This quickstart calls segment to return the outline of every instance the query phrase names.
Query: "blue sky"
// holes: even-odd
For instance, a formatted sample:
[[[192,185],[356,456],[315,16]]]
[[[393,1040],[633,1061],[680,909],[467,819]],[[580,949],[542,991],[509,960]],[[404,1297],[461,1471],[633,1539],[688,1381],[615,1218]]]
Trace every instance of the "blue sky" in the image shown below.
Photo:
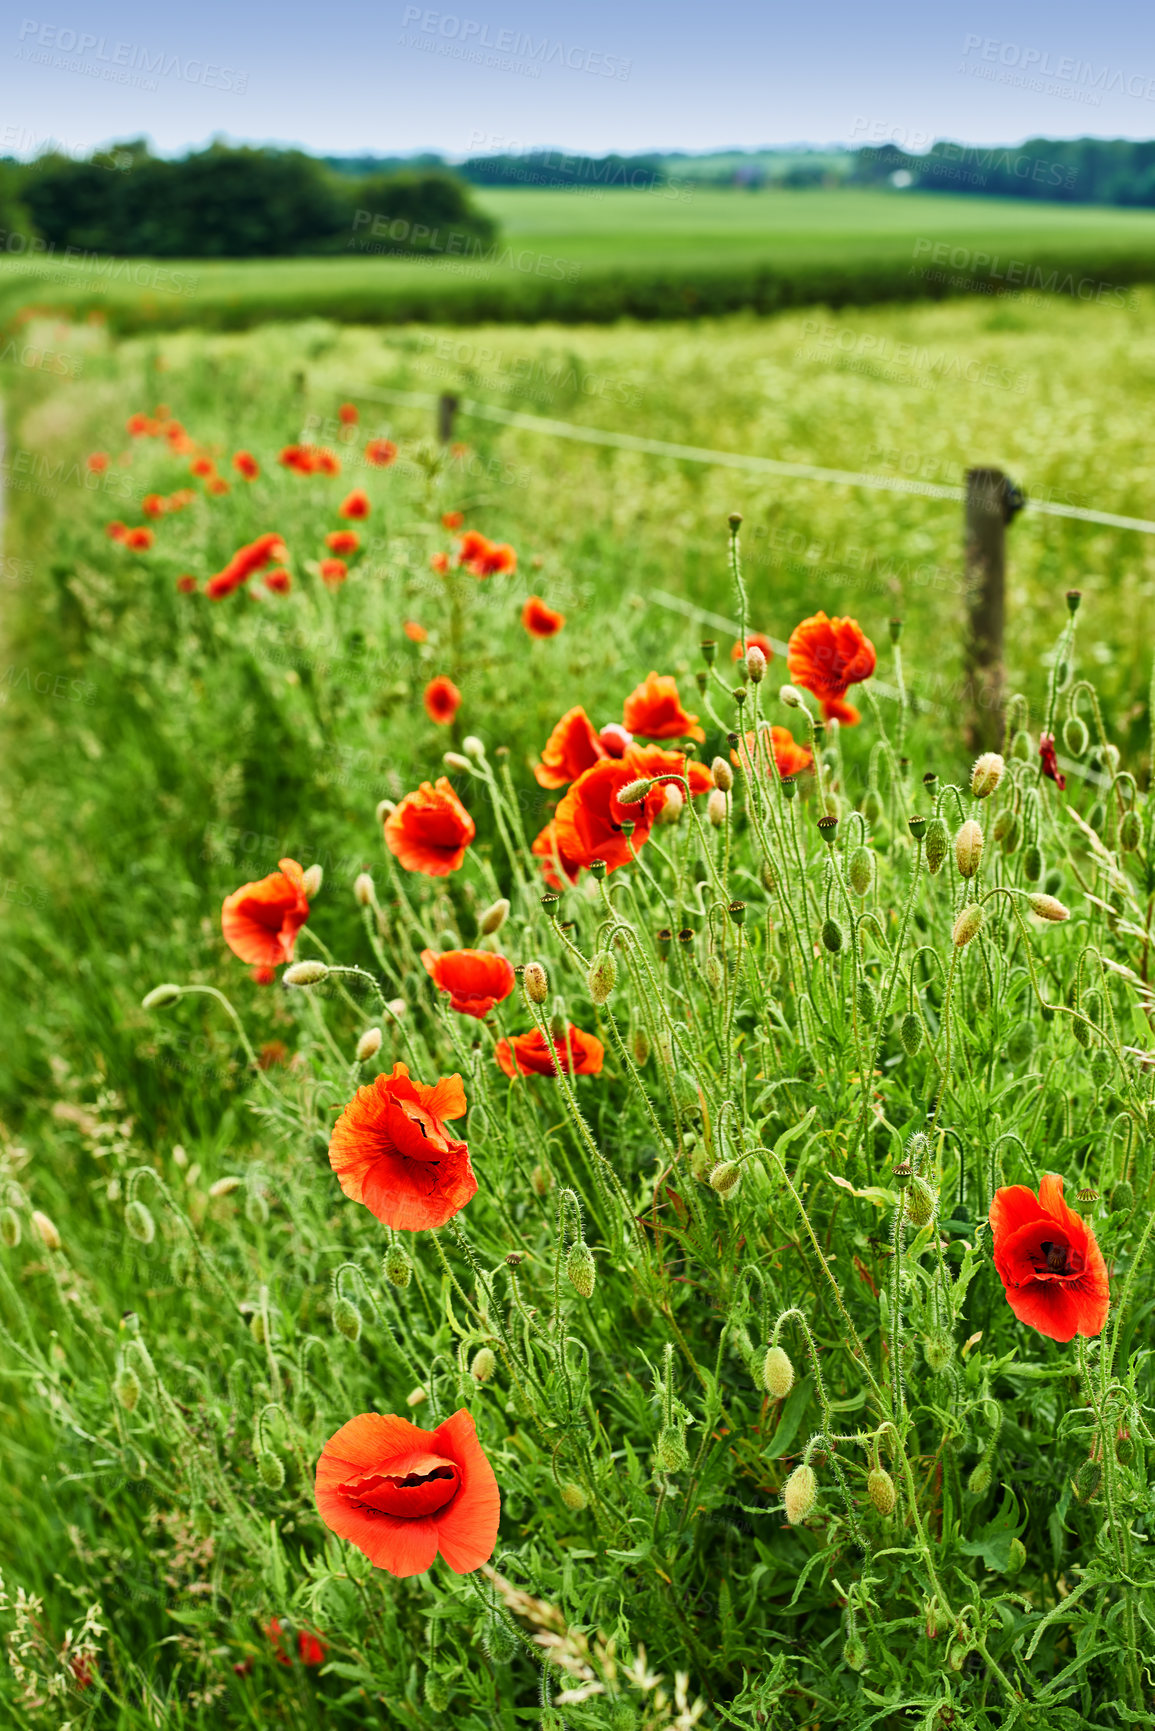
[[[21,0],[0,25],[0,154],[29,154],[49,137],[74,150],[145,133],[165,152],[204,142],[214,135],[336,152],[436,149],[448,154],[543,145],[590,152],[894,140],[916,150],[943,136],[979,143],[1014,143],[1029,135],[1155,136],[1155,38],[1149,5],[1132,0],[1096,8],[1063,0],[990,0],[966,5],[890,0],[881,8],[847,0],[699,0],[582,0],[582,5],[545,0],[464,0],[456,11],[391,0],[347,0],[339,6],[299,0],[245,6],[219,0],[163,9],[141,0]]]

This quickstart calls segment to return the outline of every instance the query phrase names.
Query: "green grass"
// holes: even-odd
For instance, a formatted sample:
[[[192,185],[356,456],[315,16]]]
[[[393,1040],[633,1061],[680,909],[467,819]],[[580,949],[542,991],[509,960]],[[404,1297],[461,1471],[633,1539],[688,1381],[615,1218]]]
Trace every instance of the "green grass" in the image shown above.
[[[29,301],[85,314],[102,311],[118,331],[189,325],[242,329],[271,318],[331,317],[353,322],[528,320],[605,321],[627,316],[658,319],[815,303],[860,304],[887,300],[940,299],[966,288],[998,293],[996,257],[1037,266],[1040,282],[1068,283],[1067,293],[1095,294],[1101,282],[1108,300],[1155,275],[1155,215],[1145,212],[874,191],[762,192],[695,190],[687,198],[617,189],[595,196],[518,188],[478,193],[505,230],[492,263],[452,259],[424,263],[352,252],[340,258],[229,263],[59,260],[40,270],[21,260],[0,261],[0,307],[12,312]],[[958,249],[953,262],[936,263],[926,243]]]

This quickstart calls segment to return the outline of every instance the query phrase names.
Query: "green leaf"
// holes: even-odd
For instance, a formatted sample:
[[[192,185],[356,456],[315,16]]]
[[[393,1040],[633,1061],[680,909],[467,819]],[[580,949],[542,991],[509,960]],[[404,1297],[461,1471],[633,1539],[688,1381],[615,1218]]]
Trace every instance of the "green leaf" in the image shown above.
[[[787,1452],[799,1429],[813,1388],[813,1377],[806,1377],[797,1384],[785,1402],[777,1427],[766,1449],[766,1459],[777,1459]]]
[[[1006,1572],[1010,1559],[1012,1541],[1019,1536],[1026,1524],[1026,1516],[1019,1517],[1019,1507],[1013,1491],[1007,1487],[999,1513],[984,1528],[976,1540],[964,1542],[958,1547],[966,1555],[982,1557],[989,1569],[999,1572]]]

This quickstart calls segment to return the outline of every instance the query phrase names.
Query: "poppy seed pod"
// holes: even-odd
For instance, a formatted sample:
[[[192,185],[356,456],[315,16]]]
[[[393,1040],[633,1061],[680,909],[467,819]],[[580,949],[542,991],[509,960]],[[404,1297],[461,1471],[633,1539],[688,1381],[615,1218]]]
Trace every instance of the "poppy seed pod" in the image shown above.
[[[482,1347],[475,1353],[470,1366],[470,1375],[480,1384],[487,1383],[493,1376],[497,1367],[496,1355],[490,1347]]]
[[[323,881],[323,867],[319,864],[313,864],[303,872],[302,887],[307,899],[311,901],[319,894]]]
[[[358,1062],[365,1062],[376,1055],[382,1045],[382,1033],[379,1028],[371,1027],[363,1032],[358,1041],[356,1049],[356,1058]]]
[[[736,1195],[741,1176],[741,1169],[737,1163],[730,1161],[723,1161],[715,1165],[709,1175],[709,1184],[724,1201]]]
[[[593,1256],[588,1246],[582,1241],[578,1241],[571,1248],[566,1261],[566,1270],[568,1278],[581,1298],[588,1300],[591,1296],[594,1289],[596,1270]]]
[[[549,983],[546,971],[540,962],[532,961],[525,965],[523,973],[523,982],[526,993],[531,1003],[540,1006],[546,1002],[549,994]]]
[[[971,942],[980,930],[984,920],[984,911],[981,905],[973,903],[967,905],[958,916],[952,931],[952,941],[957,948],[962,948]]]
[[[165,983],[151,990],[142,1001],[142,1008],[150,1011],[156,1009],[168,1007],[175,1003],[181,995],[181,988],[175,984]]]
[[[1070,911],[1053,896],[1039,893],[1028,896],[1028,905],[1035,915],[1049,922],[1060,923],[1070,918]]]
[[[125,1226],[130,1236],[139,1242],[146,1245],[151,1244],[155,1237],[155,1224],[152,1214],[144,1204],[136,1200],[129,1200],[125,1210]]]
[[[767,661],[765,653],[756,643],[748,649],[746,657],[746,666],[747,676],[751,683],[757,684],[762,682],[766,673]]]
[[[707,816],[710,823],[714,828],[720,829],[726,825],[729,809],[729,798],[727,794],[716,786],[710,793],[707,803]]]
[[[925,836],[925,855],[928,869],[932,875],[936,875],[945,861],[949,847],[949,836],[944,822],[940,816],[934,816],[927,825]]]
[[[39,1236],[47,1249],[54,1251],[62,1248],[62,1241],[60,1233],[52,1220],[40,1210],[33,1210],[31,1218]]]
[[[587,1506],[587,1498],[581,1487],[570,1480],[560,1487],[561,1498],[565,1507],[573,1512],[579,1512]]]
[[[783,1490],[783,1496],[786,1518],[791,1525],[801,1525],[813,1512],[817,1502],[818,1483],[812,1467],[805,1463],[798,1466],[787,1480]]]
[[[482,915],[478,923],[479,933],[484,936],[494,935],[502,927],[510,912],[511,904],[507,898],[499,898]]]
[[[711,767],[711,772],[715,788],[725,793],[729,792],[733,786],[734,777],[731,767],[721,756],[714,758]]]
[[[921,1047],[923,1030],[921,1020],[916,1012],[908,1011],[904,1016],[900,1025],[900,1041],[908,1056],[914,1057]]]
[[[794,1385],[795,1375],[793,1364],[784,1349],[775,1345],[767,1349],[762,1368],[762,1381],[767,1392],[775,1399],[782,1400],[789,1394]]]
[[[976,875],[980,866],[984,842],[982,829],[974,819],[968,819],[960,827],[955,838],[955,854],[958,871],[963,878],[968,880]]]
[[[355,900],[361,907],[367,907],[372,905],[374,898],[374,885],[372,877],[368,872],[360,872],[354,880],[353,889]]]
[[[987,798],[996,791],[1005,771],[1005,762],[1001,754],[994,752],[986,752],[979,756],[973,767],[971,782],[971,791],[974,798],[981,799]]]
[[[588,971],[587,982],[590,996],[594,1004],[598,1006],[604,1005],[615,987],[617,970],[615,960],[611,952],[602,950],[595,956]]]
[[[411,1281],[412,1265],[407,1253],[398,1244],[392,1244],[388,1248],[383,1259],[382,1270],[387,1281],[393,1286],[399,1289],[405,1289]]]
[[[896,1506],[897,1494],[894,1482],[890,1474],[880,1466],[876,1466],[868,1475],[867,1490],[870,1500],[877,1512],[884,1517],[890,1515]]]
[[[307,960],[290,965],[282,976],[284,985],[291,988],[306,987],[317,983],[326,978],[329,971],[327,965],[318,960]]]
[[[332,1316],[334,1326],[343,1337],[355,1343],[359,1340],[362,1330],[362,1315],[357,1305],[350,1299],[341,1296],[334,1305]]]

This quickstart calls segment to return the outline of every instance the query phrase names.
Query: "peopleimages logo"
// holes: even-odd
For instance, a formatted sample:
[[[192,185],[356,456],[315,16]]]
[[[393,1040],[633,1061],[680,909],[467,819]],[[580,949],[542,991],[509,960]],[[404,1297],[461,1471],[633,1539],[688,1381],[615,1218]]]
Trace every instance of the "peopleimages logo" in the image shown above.
[[[136,75],[171,77],[210,89],[244,94],[249,74],[201,59],[189,58],[168,51],[110,39],[91,33],[25,18],[20,25],[18,57],[34,64],[46,64],[115,82],[138,83]],[[143,88],[156,90],[155,78]]]
[[[508,57],[509,61],[525,66],[531,76],[540,76],[540,67],[557,65],[569,70],[625,81],[629,77],[632,61],[597,51],[585,50],[543,37],[538,42],[528,33],[510,29],[491,31],[490,24],[408,5],[403,12],[403,28],[414,26],[425,35],[439,39],[447,45],[443,52],[482,62],[485,54]]]
[[[1048,51],[969,33],[964,39],[964,60],[976,54],[979,61],[1015,74],[1018,82],[1027,81],[1024,87],[1038,89],[1040,80],[1051,78],[1061,85],[1071,85],[1093,92],[1122,94],[1137,100],[1155,101],[1155,78],[1132,74],[1104,65],[1098,69],[1091,63],[1068,57],[1054,58]]]

